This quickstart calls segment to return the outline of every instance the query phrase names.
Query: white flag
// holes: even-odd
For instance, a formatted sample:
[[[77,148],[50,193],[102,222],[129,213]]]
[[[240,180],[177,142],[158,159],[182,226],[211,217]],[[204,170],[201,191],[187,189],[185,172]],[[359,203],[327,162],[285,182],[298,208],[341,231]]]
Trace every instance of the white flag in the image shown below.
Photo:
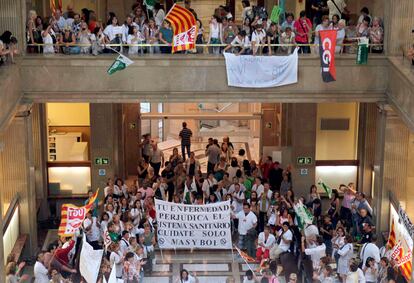
[[[103,254],[103,250],[94,250],[92,246],[86,241],[86,237],[84,234],[83,238],[83,242],[82,249],[80,255],[80,261],[79,266],[80,272],[84,279],[89,283],[93,283],[97,282],[97,279],[100,267]]]
[[[112,267],[112,269],[108,280],[107,283],[117,283],[118,281],[116,275],[116,267],[115,262]]]

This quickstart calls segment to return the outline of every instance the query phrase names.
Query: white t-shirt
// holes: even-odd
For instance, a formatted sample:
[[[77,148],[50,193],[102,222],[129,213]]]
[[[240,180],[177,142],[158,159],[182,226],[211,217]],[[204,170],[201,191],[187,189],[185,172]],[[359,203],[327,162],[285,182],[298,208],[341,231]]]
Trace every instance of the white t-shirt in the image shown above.
[[[252,187],[252,191],[255,191],[257,194],[258,198],[260,198],[260,196],[263,192],[264,191],[264,187],[261,183],[260,185],[254,184]]]
[[[326,255],[325,250],[326,252],[326,248],[325,244],[323,244],[321,245],[315,246],[305,249],[305,253],[306,255],[310,255],[313,264],[313,268],[314,270],[319,269],[320,265],[320,259]]]
[[[243,47],[247,49],[248,48],[250,48],[250,41],[248,37],[246,36],[242,39],[241,39],[237,36],[236,36],[231,43],[232,46],[238,46]]]
[[[237,213],[236,216],[239,220],[238,229],[239,235],[246,235],[248,230],[249,230],[257,223],[257,219],[256,215],[252,212],[250,211],[246,216],[244,212],[245,211],[241,211]]]
[[[270,249],[275,244],[276,240],[274,235],[273,234],[269,234],[267,239],[265,242],[265,233],[263,232],[261,232],[258,237],[258,242],[259,244],[263,243],[266,249]]]
[[[117,34],[121,34],[122,36],[122,41],[125,42],[126,42],[126,40],[123,28],[122,26],[118,26],[108,25],[104,30],[103,32],[109,39],[111,41],[114,39]]]
[[[283,240],[290,241],[294,240],[293,239],[293,234],[289,228],[283,235],[279,245],[279,248],[285,252],[287,252],[290,248],[290,246],[291,242],[287,243]]]
[[[265,38],[266,38],[266,32],[263,30],[260,31],[260,32],[257,30],[255,30],[252,35],[252,43],[253,41],[257,43],[257,44],[262,43],[263,43]]]
[[[123,262],[122,264],[122,256],[120,255],[120,251],[117,252],[119,253],[113,252],[111,252],[110,257],[110,263],[112,267],[115,262],[116,274],[117,279],[122,277]]]
[[[337,36],[336,43],[337,44],[335,49],[335,53],[340,53],[340,52],[343,48],[342,44],[343,44],[345,36],[345,29],[344,29],[339,30],[338,28],[337,32]]]
[[[195,277],[194,277],[189,274],[188,275],[188,279],[186,280],[181,280],[180,283],[195,283],[196,281]]]
[[[48,270],[41,262],[37,261],[36,262],[34,266],[34,276],[35,278],[34,283],[49,283],[48,272]]]
[[[380,261],[380,255],[379,248],[373,243],[366,243],[361,247],[360,256],[361,260],[362,258],[362,266],[365,266],[367,258],[369,257],[374,258],[376,263],[378,264]]]
[[[88,240],[88,241],[92,242],[95,241],[99,241],[100,237],[100,230],[97,226],[97,219],[96,217],[92,217],[92,220],[91,220],[87,218],[85,219],[83,224],[85,229],[86,228],[90,226],[91,225],[92,225],[90,230],[86,232],[86,236]]]
[[[234,208],[234,212],[237,213],[242,212],[243,206],[243,204],[245,197],[244,193],[240,190],[239,192],[234,192],[233,195],[233,202],[232,204]],[[234,199],[234,196],[237,196],[238,200]]]

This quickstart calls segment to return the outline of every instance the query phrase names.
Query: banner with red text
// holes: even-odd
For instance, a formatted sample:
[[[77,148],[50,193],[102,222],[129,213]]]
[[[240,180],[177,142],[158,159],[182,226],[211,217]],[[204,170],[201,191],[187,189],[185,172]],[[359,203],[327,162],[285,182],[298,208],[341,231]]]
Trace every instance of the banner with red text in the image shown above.
[[[74,205],[70,204],[63,204],[61,211],[61,221],[58,232],[58,236],[70,236],[74,235],[76,231],[80,228],[86,216],[86,214],[92,207],[97,197],[99,190],[99,188],[96,193],[90,198],[88,204],[82,207],[78,207]]]
[[[190,205],[167,202],[155,199],[156,215],[158,226],[157,234],[159,247],[163,249],[189,249],[193,248],[208,249],[232,249],[230,216],[230,201],[204,205]]]
[[[336,81],[335,53],[336,44],[337,32],[336,30],[325,30],[323,31],[319,31],[319,50],[321,62],[322,74],[322,78],[324,82],[329,82]]]
[[[397,213],[395,209],[391,205],[391,229],[388,241],[387,242],[387,249],[390,251],[389,254],[390,259],[392,259],[395,266],[398,266],[402,274],[407,281],[407,282],[411,282],[412,276],[412,261],[413,257],[412,253],[413,247],[413,240],[409,232],[406,227],[402,222],[402,217],[401,212]]]

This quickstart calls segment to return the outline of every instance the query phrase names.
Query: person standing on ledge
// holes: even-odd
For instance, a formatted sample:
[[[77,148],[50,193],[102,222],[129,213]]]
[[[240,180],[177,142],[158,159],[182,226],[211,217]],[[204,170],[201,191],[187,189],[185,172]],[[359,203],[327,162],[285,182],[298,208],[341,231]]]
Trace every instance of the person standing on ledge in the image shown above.
[[[185,151],[187,151],[187,156],[190,157],[190,153],[192,132],[191,130],[187,128],[187,124],[188,123],[184,122],[182,124],[182,129],[179,134],[181,141],[182,156],[185,161],[185,157],[186,159]]]

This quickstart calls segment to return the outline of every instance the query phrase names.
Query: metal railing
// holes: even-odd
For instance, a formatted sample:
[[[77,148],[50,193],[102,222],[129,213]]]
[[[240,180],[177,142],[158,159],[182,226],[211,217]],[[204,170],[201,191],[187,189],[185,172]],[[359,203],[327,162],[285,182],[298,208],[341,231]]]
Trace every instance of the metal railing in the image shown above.
[[[25,46],[37,48],[38,53],[41,53],[41,48],[47,46],[51,46],[55,47],[55,50],[60,50],[60,48],[81,47],[90,47],[91,50],[95,46],[102,50],[106,49],[113,52],[119,52],[112,49],[115,48],[120,47],[121,51],[125,47],[137,47],[141,50],[136,54],[143,53],[143,48],[168,47],[172,47],[172,44],[163,44],[159,43],[155,44],[144,43],[130,44],[102,44],[94,45],[96,44],[66,43],[47,44],[43,43],[41,44],[35,43],[37,44],[28,44]],[[208,48],[212,47],[219,47],[223,48],[229,46],[231,44],[210,44],[205,43],[201,44],[196,44],[194,49],[185,52],[191,54],[195,53],[200,54],[212,54],[208,52]],[[307,47],[314,48],[320,45],[316,43],[311,43],[307,44],[258,44],[254,46],[261,48],[266,47],[280,47],[284,48],[301,47]],[[339,44],[336,46],[345,47],[358,47],[358,43],[356,42],[354,43],[347,43]],[[284,55],[288,54],[287,50],[280,52],[272,52],[272,55]],[[383,44],[369,44],[368,47],[379,46],[383,46]],[[202,52],[198,52],[199,48],[203,48]],[[241,48],[241,46],[231,46],[237,48]],[[156,52],[158,54],[163,52]],[[155,52],[149,52],[151,54]],[[87,53],[91,53],[90,51]]]

